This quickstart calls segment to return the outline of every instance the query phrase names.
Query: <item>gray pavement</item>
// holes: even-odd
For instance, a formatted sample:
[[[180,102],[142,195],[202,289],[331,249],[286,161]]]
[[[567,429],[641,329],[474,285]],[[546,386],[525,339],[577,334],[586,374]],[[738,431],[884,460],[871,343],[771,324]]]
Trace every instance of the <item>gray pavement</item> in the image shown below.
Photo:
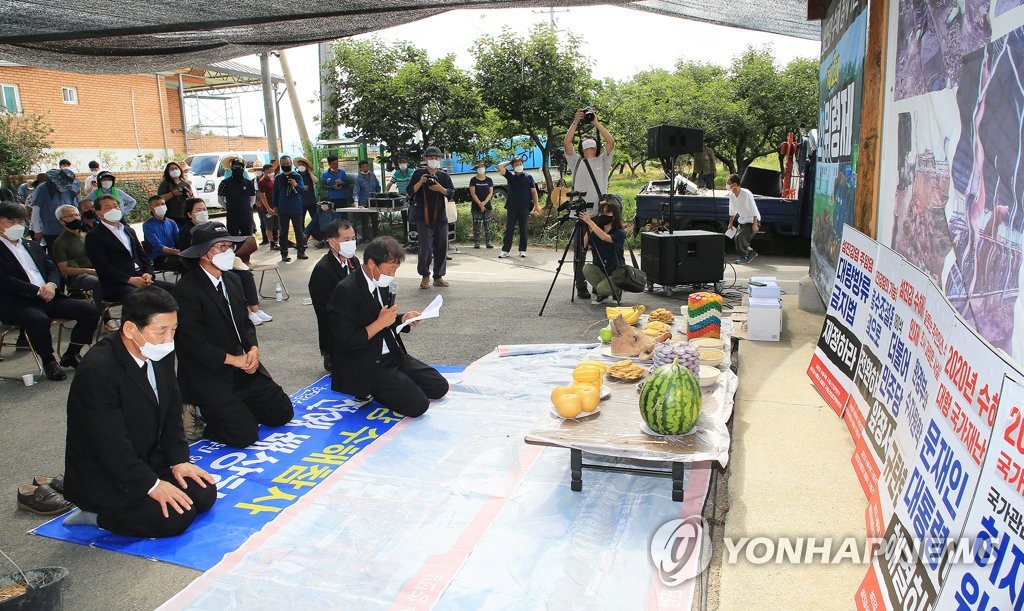
[[[526,259],[497,259],[498,250],[475,250],[465,244],[448,264],[449,288],[419,290],[415,255],[409,256],[398,272],[400,310],[424,308],[438,292],[446,297],[441,319],[422,322],[405,342],[411,353],[429,363],[466,365],[502,344],[594,341],[599,327],[605,325],[604,307],[569,301],[572,288],[570,264],[563,268],[543,317],[537,317],[562,249],[532,247]],[[23,567],[66,566],[72,574],[65,593],[66,609],[144,609],[157,607],[200,574],[195,570],[25,534],[46,519],[17,509],[14,496],[18,484],[30,482],[35,474],[55,474],[63,471],[65,408],[69,382],[43,382],[27,389],[20,382],[0,381],[0,454],[4,468],[0,472],[0,490],[9,496],[1,512],[0,547]],[[268,299],[263,306],[276,319],[258,328],[264,363],[289,394],[323,376],[312,307],[303,305],[309,271],[326,250],[309,250],[310,259],[280,266],[292,299],[278,304]],[[738,268],[737,288],[745,290],[745,279],[753,275],[778,275],[787,294],[796,294],[799,279],[807,273],[808,259],[761,256],[750,265]],[[678,291],[671,298],[658,294],[627,294],[626,304],[643,303],[650,309],[663,306],[677,312],[686,302],[686,291]],[[31,371],[32,363],[26,352],[12,358],[8,347],[0,364],[0,375],[17,375]],[[263,248],[252,261],[276,262],[278,255]],[[276,277],[268,273],[265,294],[272,294]],[[804,371],[806,359],[791,365]],[[733,282],[733,273],[727,269],[726,284]],[[741,368],[741,389],[746,376]]]

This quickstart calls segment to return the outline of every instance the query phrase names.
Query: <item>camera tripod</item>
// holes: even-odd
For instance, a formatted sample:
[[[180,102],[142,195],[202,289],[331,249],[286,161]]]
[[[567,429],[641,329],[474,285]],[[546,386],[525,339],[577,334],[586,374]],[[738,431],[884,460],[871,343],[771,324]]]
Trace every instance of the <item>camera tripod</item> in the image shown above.
[[[574,303],[576,295],[576,269],[578,264],[585,263],[586,252],[582,253],[583,261],[577,261],[577,255],[581,250],[581,244],[582,238],[586,231],[585,224],[577,219],[574,224],[566,245],[559,260],[550,286],[538,315],[542,316],[558,278],[561,270],[568,256],[569,249],[573,248],[573,281],[570,300]],[[597,249],[592,248],[601,270],[612,289],[612,297],[617,305],[621,305],[621,299],[622,291],[616,288],[608,275],[604,261]],[[571,219],[567,214],[556,222],[555,226]]]

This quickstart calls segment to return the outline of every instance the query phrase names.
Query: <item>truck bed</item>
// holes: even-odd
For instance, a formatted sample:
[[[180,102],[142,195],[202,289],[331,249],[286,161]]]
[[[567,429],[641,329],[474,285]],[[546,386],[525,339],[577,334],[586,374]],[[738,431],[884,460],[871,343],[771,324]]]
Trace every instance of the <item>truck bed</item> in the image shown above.
[[[650,194],[638,194],[636,200],[636,215],[633,228],[638,232],[649,220],[673,220],[675,229],[703,229],[722,232],[728,226],[729,210],[728,198],[723,191],[721,196],[709,195],[674,195],[671,218],[668,209],[669,195],[664,193]],[[801,232],[801,206],[799,200],[754,195],[762,220],[761,231],[769,235],[790,236],[799,236]]]

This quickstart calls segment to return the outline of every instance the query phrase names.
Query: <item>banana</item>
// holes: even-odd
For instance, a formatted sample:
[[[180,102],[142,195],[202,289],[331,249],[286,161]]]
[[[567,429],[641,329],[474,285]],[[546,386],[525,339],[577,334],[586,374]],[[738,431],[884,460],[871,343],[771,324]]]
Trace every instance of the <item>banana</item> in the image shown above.
[[[632,325],[637,323],[640,317],[646,310],[646,306],[642,305],[636,305],[627,307],[606,307],[606,316],[609,320],[613,320],[621,315],[628,324]]]

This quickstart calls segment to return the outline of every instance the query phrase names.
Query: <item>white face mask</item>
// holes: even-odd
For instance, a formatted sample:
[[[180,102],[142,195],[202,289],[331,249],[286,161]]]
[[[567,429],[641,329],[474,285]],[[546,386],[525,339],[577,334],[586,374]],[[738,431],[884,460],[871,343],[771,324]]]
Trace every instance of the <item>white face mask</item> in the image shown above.
[[[395,277],[385,274],[381,274],[377,280],[375,281],[378,287],[385,288],[391,285]]]
[[[102,181],[100,184],[103,189],[107,189],[108,190],[112,188],[113,182],[111,181]]]
[[[4,232],[5,237],[9,240],[15,242],[19,240],[24,236],[26,229],[25,225],[19,223],[7,228]]]
[[[110,210],[103,214],[103,218],[107,221],[111,223],[116,223],[121,221],[123,217],[122,211],[118,207]]]
[[[222,271],[228,271],[232,269],[236,258],[233,250],[223,252],[219,253],[212,258],[211,261],[215,267]]]
[[[521,174],[523,171],[523,166],[521,165],[515,165],[517,166],[513,166],[513,172],[517,174]]]
[[[433,169],[438,169],[440,166],[440,160],[436,159],[429,159],[431,160],[427,160],[427,164],[428,168]]]
[[[399,164],[399,169],[404,172],[408,167],[408,165],[404,163],[400,163],[402,164]]]
[[[339,251],[340,255],[345,258],[350,258],[356,253],[357,247],[357,243],[354,239],[350,241],[344,241],[340,242]]]
[[[133,338],[132,340],[140,350],[143,356],[148,359],[154,361],[159,361],[175,350],[174,340],[169,342],[160,344],[153,344],[144,339],[145,343],[141,347]]]
[[[209,216],[208,212],[204,210],[204,211],[195,212],[194,217],[195,223],[198,224],[204,223],[209,221]]]
[[[476,169],[477,173],[481,175],[485,174],[486,170],[486,168],[480,167]]]
[[[167,210],[167,205],[159,205],[153,209],[155,216],[159,218],[164,218],[166,214]]]
[[[172,170],[170,170],[169,173],[170,177],[175,178],[177,178],[181,176],[181,171],[176,169]]]
[[[305,173],[309,170],[304,166],[299,166],[298,171],[304,173]]]
[[[91,173],[92,176],[97,176],[99,172],[99,170],[92,170]]]

